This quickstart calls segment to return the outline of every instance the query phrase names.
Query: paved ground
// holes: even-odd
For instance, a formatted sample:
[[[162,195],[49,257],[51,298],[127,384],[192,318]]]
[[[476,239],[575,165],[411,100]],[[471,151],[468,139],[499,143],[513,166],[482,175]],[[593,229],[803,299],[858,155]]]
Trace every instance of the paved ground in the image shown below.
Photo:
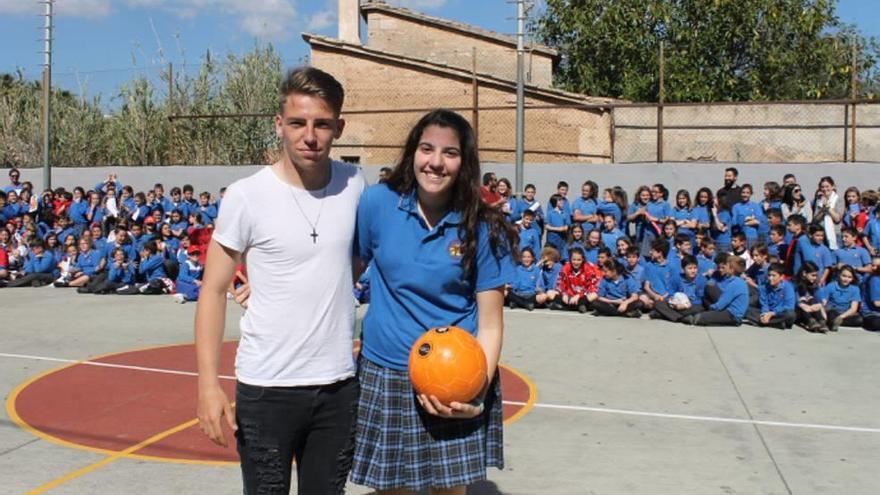
[[[752,328],[700,329],[657,322],[591,318],[577,314],[506,312],[507,333],[502,361],[528,376],[537,386],[537,404],[529,413],[505,429],[506,470],[489,472],[489,481],[470,490],[478,494],[682,494],[874,494],[880,484],[880,383],[877,379],[880,336],[855,329],[842,329],[838,335],[813,335],[797,330],[785,332]],[[83,296],[56,288],[0,290],[4,318],[0,332],[0,384],[7,398],[14,388],[35,375],[65,364],[45,358],[77,360],[141,347],[190,342],[194,305],[175,305],[166,297]],[[90,452],[50,443],[18,427],[4,410],[0,419],[0,493],[20,494],[56,483],[45,492],[63,494],[140,494],[239,493],[239,474],[235,466],[174,464]],[[229,308],[226,337],[235,338],[238,309]],[[352,487],[350,493],[369,493],[361,487]]]

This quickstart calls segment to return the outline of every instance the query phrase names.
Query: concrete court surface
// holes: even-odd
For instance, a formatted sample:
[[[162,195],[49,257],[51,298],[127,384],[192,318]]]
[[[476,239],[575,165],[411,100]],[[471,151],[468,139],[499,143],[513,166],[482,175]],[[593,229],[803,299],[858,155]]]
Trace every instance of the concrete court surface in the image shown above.
[[[475,494],[874,494],[880,486],[880,364],[880,335],[844,327],[838,334],[813,335],[797,329],[786,332],[749,327],[704,329],[644,320],[597,318],[571,313],[506,311],[506,337],[502,361],[527,376],[537,386],[537,403],[525,416],[505,428],[506,469],[489,471],[489,480],[470,489]],[[194,304],[176,305],[166,296],[90,296],[48,287],[33,289],[0,289],[4,320],[0,324],[0,382],[6,400],[13,389],[34,376],[66,364],[45,359],[76,360],[143,347],[191,341]],[[199,465],[149,461],[86,451],[45,441],[13,423],[4,407],[0,421],[0,494],[24,494],[56,482],[46,493],[71,494],[241,494],[239,469],[232,465]],[[227,338],[236,338],[238,308],[228,309]],[[352,486],[349,493],[370,493],[365,488]],[[194,394],[196,380],[188,376]]]

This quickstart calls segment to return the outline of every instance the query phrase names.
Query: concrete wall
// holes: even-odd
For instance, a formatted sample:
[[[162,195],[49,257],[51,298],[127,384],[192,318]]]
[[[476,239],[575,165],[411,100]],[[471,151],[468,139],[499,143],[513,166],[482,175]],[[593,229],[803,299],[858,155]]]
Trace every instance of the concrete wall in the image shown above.
[[[810,161],[819,162],[841,161],[844,157],[844,146],[850,146],[849,138],[845,131],[845,110],[843,105],[824,105],[793,104],[789,105],[732,105],[669,107],[664,108],[664,161],[793,162]],[[616,108],[614,112],[615,132],[615,161],[623,163],[656,160],[657,126],[657,110],[653,108]],[[880,128],[857,130],[857,159],[867,161],[880,161]],[[857,125],[880,125],[880,105],[861,105],[857,113]],[[724,129],[729,126],[839,126],[835,128]],[[717,126],[717,129],[670,129],[666,126]],[[649,129],[632,129],[627,126],[647,126]]]
[[[473,64],[473,48],[476,47],[477,65],[477,72],[489,74],[512,80],[516,80],[516,48],[497,43],[401,18],[381,12],[369,12],[367,16],[368,36],[367,47],[457,67],[470,71]],[[552,85],[552,58],[534,51],[526,61],[527,67],[531,69],[531,84],[548,87]]]
[[[699,187],[708,186],[716,189],[721,186],[724,168],[732,165],[720,163],[705,164],[673,163],[651,164],[529,164],[525,166],[525,183],[535,183],[539,197],[543,202],[555,191],[557,181],[566,180],[573,189],[571,194],[577,195],[581,184],[588,179],[596,181],[601,188],[621,185],[630,195],[639,185],[661,182],[674,192],[682,187],[694,193]],[[220,188],[257,171],[261,166],[173,166],[169,167],[121,167],[57,168],[53,170],[53,187],[62,186],[69,189],[79,184],[89,189],[114,170],[124,184],[132,185],[136,191],[151,188],[155,182],[162,182],[168,192],[175,185],[192,184],[197,192],[207,190],[215,196]],[[733,164],[740,170],[740,183],[752,183],[759,191],[765,181],[774,180],[780,182],[785,173],[794,173],[808,194],[812,194],[820,177],[831,174],[841,191],[852,185],[865,189],[880,189],[880,164],[853,163],[829,163],[825,164]],[[493,172],[514,182],[514,167],[510,164],[484,164],[483,170]],[[42,169],[22,169],[22,181],[32,181],[38,189],[42,189]],[[369,181],[375,182],[380,166],[367,166],[362,168]],[[2,176],[5,183],[5,172]]]

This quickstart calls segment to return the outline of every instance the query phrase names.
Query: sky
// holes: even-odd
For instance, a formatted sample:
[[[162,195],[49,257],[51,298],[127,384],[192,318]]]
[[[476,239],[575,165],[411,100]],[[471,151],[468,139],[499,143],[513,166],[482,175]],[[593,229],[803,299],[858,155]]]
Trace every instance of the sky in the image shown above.
[[[336,16],[337,0],[56,0],[56,20],[52,84],[77,93],[104,94],[104,104],[112,105],[108,98],[118,87],[140,73],[154,77],[171,61],[177,70],[196,71],[200,60],[208,50],[220,58],[227,53],[247,53],[258,43],[272,43],[281,56],[285,66],[295,66],[308,57],[308,47],[300,36],[303,31],[336,37]],[[42,6],[35,0],[0,0],[0,73],[21,70],[28,79],[39,79],[42,60]],[[389,3],[507,34],[515,34],[516,5],[510,0],[388,0]],[[838,15],[843,22],[855,24],[862,33],[880,38],[880,17],[877,13],[877,0],[838,0]]]

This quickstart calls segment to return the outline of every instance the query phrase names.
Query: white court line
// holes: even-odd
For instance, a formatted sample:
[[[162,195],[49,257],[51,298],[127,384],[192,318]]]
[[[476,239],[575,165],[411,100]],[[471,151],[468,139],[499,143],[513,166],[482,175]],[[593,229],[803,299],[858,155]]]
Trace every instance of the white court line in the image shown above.
[[[795,423],[706,416],[660,413],[609,408],[535,403],[532,407],[546,409],[601,413],[696,421],[753,425],[827,430],[866,433],[880,433],[880,428],[854,427],[805,423]],[[46,357],[20,354],[0,353],[0,357],[78,364],[101,367],[133,370],[167,374],[191,376],[197,377],[198,373],[192,372],[99,362]],[[524,406],[529,405],[525,402],[511,401],[502,401],[506,404]],[[229,380],[235,380],[234,376],[222,375],[218,378]]]

